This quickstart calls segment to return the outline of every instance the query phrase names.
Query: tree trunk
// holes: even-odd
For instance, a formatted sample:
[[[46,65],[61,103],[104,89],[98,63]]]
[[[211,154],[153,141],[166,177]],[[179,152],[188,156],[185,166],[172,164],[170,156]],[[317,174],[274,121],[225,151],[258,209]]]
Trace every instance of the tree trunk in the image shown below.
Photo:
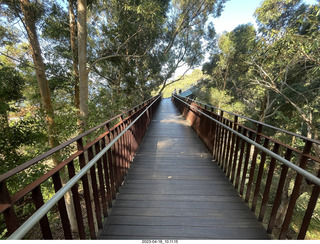
[[[41,54],[40,44],[39,43],[35,25],[36,17],[35,15],[36,11],[34,11],[32,6],[28,0],[20,0],[20,4],[24,17],[25,26],[27,33],[34,64],[39,88],[42,102],[45,111],[46,117],[46,121],[48,129],[48,133],[50,146],[52,148],[59,145],[58,141],[55,135],[56,127],[54,121],[54,115],[49,86],[48,81],[45,74],[45,68]]]
[[[75,94],[75,104],[77,111],[77,115],[79,118],[80,112],[80,108],[79,87],[79,79],[78,58],[78,50],[76,40],[76,21],[74,11],[74,4],[75,0],[69,0],[69,17],[70,33],[71,53],[72,51],[73,67],[74,84]]]
[[[88,79],[87,58],[86,60],[87,52],[87,0],[78,0],[78,51],[79,73],[79,83],[80,115],[81,125],[80,130],[83,132],[87,130],[88,128],[89,109],[88,108]],[[92,207],[92,211],[95,212],[93,198],[93,193],[91,181],[91,176],[89,172],[87,174],[89,181],[90,196]],[[96,215],[94,215],[94,222],[96,233],[98,230]]]
[[[45,72],[45,67],[41,53],[41,50],[37,35],[35,21],[36,23],[36,11],[34,11],[33,7],[29,0],[20,0],[20,5],[22,12],[24,16],[24,22],[27,33],[31,51],[35,68],[39,88],[42,102],[45,112],[46,116],[46,120],[48,131],[49,142],[51,149],[59,145],[58,140],[56,136],[56,125],[54,121],[54,112],[52,104],[51,97],[48,80],[47,80]],[[72,230],[77,230],[76,222],[72,200],[70,192],[65,195],[67,203],[66,204]],[[58,155],[53,155],[52,158],[54,165],[58,165],[59,163]],[[63,178],[62,176],[62,181],[66,181]]]
[[[265,121],[267,105],[267,94],[268,96],[267,92],[269,91],[265,90],[264,95],[261,102],[261,107],[260,111],[259,120],[260,122],[264,122]]]
[[[89,115],[88,104],[88,76],[86,55],[87,55],[87,0],[78,0],[78,47],[79,69],[79,85],[80,91],[79,89],[80,107],[80,115],[82,131],[86,130],[88,126],[88,119]]]

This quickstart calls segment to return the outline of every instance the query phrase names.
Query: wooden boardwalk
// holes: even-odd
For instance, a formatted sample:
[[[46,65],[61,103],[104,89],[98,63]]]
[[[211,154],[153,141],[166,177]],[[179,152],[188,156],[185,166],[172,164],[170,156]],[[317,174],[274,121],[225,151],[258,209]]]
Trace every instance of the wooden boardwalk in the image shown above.
[[[205,147],[180,113],[169,99],[164,99],[160,104],[137,153],[127,176],[103,229],[99,235],[99,239],[173,239],[181,240],[186,239],[268,239],[269,237],[253,214],[241,199],[236,191],[220,169],[212,159]]]

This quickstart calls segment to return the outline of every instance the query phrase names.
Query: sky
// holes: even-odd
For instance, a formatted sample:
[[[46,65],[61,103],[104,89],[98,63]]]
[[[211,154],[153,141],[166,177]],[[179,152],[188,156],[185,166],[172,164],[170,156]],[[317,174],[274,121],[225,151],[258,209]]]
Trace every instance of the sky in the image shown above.
[[[215,19],[212,21],[215,27],[216,33],[221,33],[224,31],[232,31],[236,27],[241,24],[246,24],[251,22],[257,29],[257,26],[253,15],[255,11],[261,4],[264,0],[230,0],[226,2],[225,7],[219,19]],[[318,2],[315,0],[305,0],[304,2],[308,4],[315,4]]]
[[[220,17],[215,19],[212,21],[215,27],[215,29],[217,33],[221,33],[224,31],[231,31],[240,24],[246,24],[251,22],[251,23],[255,25],[255,20],[253,16],[255,9],[260,6],[261,0],[230,0],[226,2],[224,9]]]

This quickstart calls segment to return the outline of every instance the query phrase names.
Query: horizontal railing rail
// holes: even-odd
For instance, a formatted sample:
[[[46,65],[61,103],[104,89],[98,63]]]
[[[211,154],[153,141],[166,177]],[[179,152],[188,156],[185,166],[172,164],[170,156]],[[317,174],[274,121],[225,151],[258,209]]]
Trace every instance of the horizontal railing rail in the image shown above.
[[[304,239],[308,230],[312,232],[312,228],[319,228],[316,221],[310,226],[319,197],[320,185],[319,155],[312,155],[312,144],[320,145],[318,141],[303,137],[298,137],[304,139],[304,145],[302,150],[294,148],[263,134],[262,131],[265,124],[252,120],[250,122],[256,122],[256,130],[249,128],[238,122],[239,115],[234,114],[234,120],[223,117],[223,110],[218,114],[213,112],[213,109],[207,110],[208,106],[202,107],[203,104],[176,95],[171,98],[189,122],[213,156],[214,160],[218,163],[239,193],[249,205],[259,220],[265,225],[267,232],[275,238],[283,239],[288,238]],[[292,133],[293,137],[299,135]]]
[[[219,114],[219,112],[226,113],[232,116],[237,116],[235,117],[241,118],[245,120],[253,122],[255,124],[264,126],[264,127],[279,131],[280,132],[293,136],[309,141],[318,145],[320,145],[320,141],[310,138],[304,136],[299,134],[295,133],[279,128],[276,127],[269,124],[264,123],[260,121],[255,120],[250,118],[227,111],[199,101],[194,100],[187,97],[188,98],[183,98],[187,100],[185,101],[191,102],[208,110],[209,108],[211,112],[218,111],[215,113]]]
[[[86,132],[55,148],[20,167],[0,176],[0,211],[3,215],[10,239],[19,239],[24,237],[38,221],[44,239],[53,239],[57,233],[64,233],[63,237],[56,237],[62,239],[96,239],[98,230],[102,228],[103,220],[108,216],[108,212],[117,193],[136,151],[161,99],[161,94],[138,106]],[[30,184],[11,196],[8,190],[7,183],[13,176],[57,152],[74,142],[78,145],[76,152]],[[20,225],[19,210],[19,203],[27,198],[32,201],[36,210],[31,216]],[[55,193],[48,201],[44,202],[43,190],[44,184],[49,182],[53,184]],[[83,147],[83,138],[103,127],[104,132]],[[55,234],[52,230],[52,225],[57,226],[56,219],[60,215],[60,230],[55,227]],[[71,220],[76,221],[76,230],[71,230]],[[55,218],[48,218],[48,213]],[[111,128],[110,123],[116,124]],[[67,194],[70,194],[69,200]],[[124,115],[128,115],[125,119]]]

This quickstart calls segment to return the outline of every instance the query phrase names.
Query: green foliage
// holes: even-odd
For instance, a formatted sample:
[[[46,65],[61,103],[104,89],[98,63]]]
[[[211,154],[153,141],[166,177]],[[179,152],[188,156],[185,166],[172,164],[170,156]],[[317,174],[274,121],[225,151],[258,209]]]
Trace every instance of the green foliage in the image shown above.
[[[163,98],[167,98],[171,97],[175,90],[178,94],[178,91],[181,89],[183,91],[188,89],[193,86],[197,84],[197,82],[204,78],[205,77],[200,69],[196,69],[192,71],[192,73],[183,77],[179,77],[177,80],[172,83],[170,83],[162,90]],[[152,93],[153,96],[157,94],[160,89],[160,87],[159,86],[158,90],[154,90]]]
[[[24,86],[24,81],[20,75],[14,68],[10,67],[4,66],[0,64],[0,88],[1,86],[0,95],[0,116],[6,115],[10,109],[9,103],[13,101],[17,101],[23,98],[21,91],[23,84]]]
[[[239,101],[235,100],[235,98],[229,95],[228,95],[226,91],[222,91],[216,88],[210,87],[202,87],[195,92],[196,100],[198,100],[211,105],[217,108],[234,113],[241,115],[244,115],[246,106],[242,103]],[[224,115],[228,118],[233,119],[233,116],[226,114]]]
[[[219,38],[217,46],[212,49],[211,60],[203,66],[203,72],[211,76],[208,84],[197,91],[197,98],[218,107],[246,116],[289,131],[319,140],[320,122],[319,105],[319,91],[320,86],[319,71],[319,59],[320,55],[319,48],[320,39],[319,26],[320,22],[319,5],[308,6],[299,0],[264,0],[255,13],[259,26],[259,33],[255,32],[252,26],[248,25],[239,26],[232,31],[225,33]],[[297,213],[292,224],[294,232],[299,228],[310,196],[310,187],[305,186],[302,193],[305,193],[298,199]],[[302,151],[304,144],[303,140],[269,129],[264,129],[266,134],[297,149]],[[319,233],[312,230],[319,229],[319,206],[317,206],[307,238],[319,239]],[[289,184],[285,190],[287,196],[291,194],[293,185]],[[317,171],[314,165],[310,164],[307,169],[311,172]],[[320,156],[315,146],[313,153],[316,157]],[[297,162],[298,156],[292,156],[292,162]],[[229,105],[236,103],[239,108],[233,108]],[[276,174],[280,176],[280,169],[276,169]],[[248,122],[245,126],[252,127]]]

